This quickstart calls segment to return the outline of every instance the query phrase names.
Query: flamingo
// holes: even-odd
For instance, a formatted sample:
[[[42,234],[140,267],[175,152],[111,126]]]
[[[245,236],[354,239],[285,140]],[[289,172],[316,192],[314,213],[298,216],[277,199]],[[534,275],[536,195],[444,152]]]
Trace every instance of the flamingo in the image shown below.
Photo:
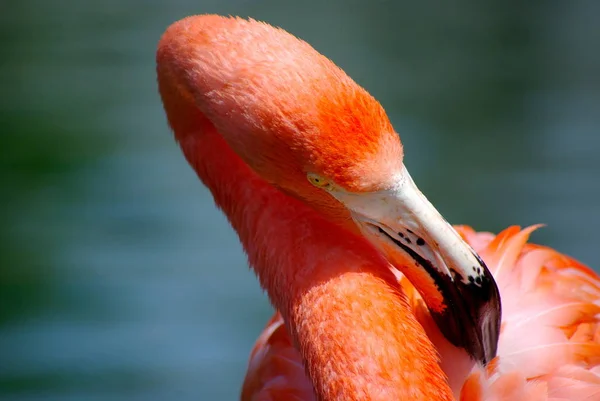
[[[277,311],[252,349],[241,400],[533,400],[600,400],[600,279],[590,268],[552,249],[527,243],[530,234],[538,227],[510,227],[498,235],[477,232],[466,226],[451,227],[417,188],[403,163],[403,147],[381,105],[328,59],[291,34],[262,22],[214,15],[191,16],[171,25],[160,39],[157,52],[158,85],[168,122],[185,156],[237,232],[252,268]]]

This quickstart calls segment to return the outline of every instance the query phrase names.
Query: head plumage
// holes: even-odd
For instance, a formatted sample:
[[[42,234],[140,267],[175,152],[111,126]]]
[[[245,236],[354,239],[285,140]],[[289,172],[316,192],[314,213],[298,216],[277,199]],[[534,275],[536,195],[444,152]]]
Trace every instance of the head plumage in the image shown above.
[[[333,63],[305,42],[282,30],[257,21],[213,16],[189,17],[170,27],[161,40],[158,53],[159,67],[170,69],[163,74],[184,81],[172,83],[194,99],[196,105],[223,135],[234,151],[262,176],[275,182],[285,177],[288,182],[293,175],[305,177],[307,172],[316,172],[351,190],[370,190],[385,185],[384,181],[401,164],[402,152],[400,142],[380,104]]]

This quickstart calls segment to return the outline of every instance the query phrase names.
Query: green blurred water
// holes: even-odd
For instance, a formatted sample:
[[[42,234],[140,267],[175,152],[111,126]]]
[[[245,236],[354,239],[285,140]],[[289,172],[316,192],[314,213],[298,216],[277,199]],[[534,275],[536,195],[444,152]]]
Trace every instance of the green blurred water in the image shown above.
[[[592,0],[568,2],[462,1],[441,5],[433,2],[255,1],[125,1],[79,2],[32,0],[0,4],[0,203],[0,398],[8,400],[236,400],[251,344],[272,311],[247,266],[236,237],[182,157],[166,126],[155,84],[154,50],[161,33],[170,23],[187,15],[206,12],[252,16],[286,28],[329,56],[383,103],[405,144],[407,164],[419,186],[451,222],[471,224],[480,229],[496,231],[510,224],[548,223],[533,238],[596,266],[600,219],[600,106],[600,30],[597,23],[600,4]]]

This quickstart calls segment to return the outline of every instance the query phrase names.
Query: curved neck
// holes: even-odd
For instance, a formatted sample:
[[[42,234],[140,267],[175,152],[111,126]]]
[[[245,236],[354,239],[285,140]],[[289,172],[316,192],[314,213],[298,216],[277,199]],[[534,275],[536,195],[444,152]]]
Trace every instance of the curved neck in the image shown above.
[[[159,67],[159,83],[167,115],[188,160],[213,195],[216,203],[224,212],[238,234],[252,266],[274,305],[282,314],[305,363],[319,400],[383,400],[400,399],[423,400],[453,400],[444,374],[439,366],[437,353],[414,316],[386,263],[364,240],[326,221],[309,207],[277,190],[259,177],[232,151],[207,118],[168,85],[168,76],[162,76]]]

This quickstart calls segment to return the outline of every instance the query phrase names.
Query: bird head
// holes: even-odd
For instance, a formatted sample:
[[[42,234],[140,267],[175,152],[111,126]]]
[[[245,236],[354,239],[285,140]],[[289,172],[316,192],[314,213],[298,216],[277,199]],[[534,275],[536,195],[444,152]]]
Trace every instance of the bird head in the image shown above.
[[[289,195],[303,201],[331,221],[363,236],[396,268],[403,273],[421,294],[440,330],[451,343],[464,349],[476,360],[486,363],[495,357],[500,326],[501,306],[497,286],[485,263],[446,221],[416,186],[403,163],[403,147],[382,106],[332,62],[321,55],[306,43],[283,31],[255,21],[205,17],[200,20],[185,19],[171,26],[164,35],[158,50],[159,74],[170,81],[169,86],[191,101],[210,120],[233,150],[261,177]],[[186,130],[175,130],[176,135],[190,135]],[[161,89],[163,98],[170,95]]]

